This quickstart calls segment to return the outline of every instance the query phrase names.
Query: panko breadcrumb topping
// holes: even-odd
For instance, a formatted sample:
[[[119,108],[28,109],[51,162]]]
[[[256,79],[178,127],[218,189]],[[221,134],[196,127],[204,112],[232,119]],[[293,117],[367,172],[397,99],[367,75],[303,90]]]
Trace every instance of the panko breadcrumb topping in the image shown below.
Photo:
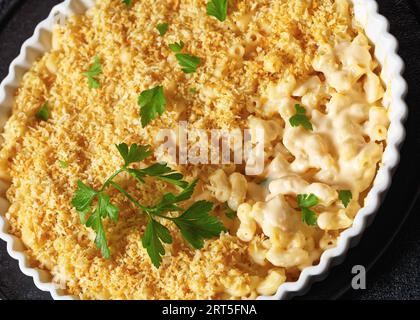
[[[166,246],[166,254],[159,269],[154,267],[141,243],[147,219],[122,196],[113,190],[112,200],[121,210],[118,223],[104,222],[112,257],[104,260],[94,245],[95,232],[82,225],[71,201],[79,179],[97,188],[123,163],[114,145],[120,143],[149,145],[154,149],[158,147],[155,137],[159,128],[176,128],[180,120],[188,121],[190,126],[208,130],[220,128],[244,128],[250,113],[263,117],[264,111],[254,107],[256,99],[264,99],[270,86],[290,77],[301,80],[317,74],[312,65],[319,46],[345,39],[351,41],[359,32],[352,24],[351,10],[344,1],[322,0],[280,0],[230,1],[228,18],[223,23],[206,14],[206,0],[177,0],[133,1],[130,7],[119,0],[101,0],[85,14],[71,17],[66,24],[54,30],[51,52],[45,54],[26,74],[17,93],[12,115],[5,128],[3,148],[1,152],[1,176],[12,183],[7,195],[11,205],[7,215],[12,233],[22,239],[33,266],[48,270],[69,294],[85,299],[223,299],[254,298],[259,295],[258,287],[271,277],[294,281],[300,273],[297,268],[282,269],[269,264],[258,265],[249,253],[249,245],[236,236],[237,223],[225,218],[221,210],[215,212],[231,230],[216,239],[207,240],[202,250],[193,250],[177,232],[173,233],[173,244]],[[141,92],[159,85],[163,86],[167,100],[166,112],[143,129],[136,100]],[[156,203],[169,186],[158,180],[139,185],[121,176],[119,183],[145,204]],[[185,43],[184,51],[201,59],[196,73],[185,74],[168,45],[180,41]],[[201,179],[199,187],[204,191],[209,176],[218,166],[177,166],[190,182],[195,176]],[[100,59],[103,71],[96,78],[100,85],[97,89],[89,88],[86,73],[97,55]],[[47,100],[50,114],[48,121],[40,121],[35,115]],[[162,37],[156,28],[159,23],[168,23],[169,29]],[[261,238],[254,243],[262,245],[265,239]]]

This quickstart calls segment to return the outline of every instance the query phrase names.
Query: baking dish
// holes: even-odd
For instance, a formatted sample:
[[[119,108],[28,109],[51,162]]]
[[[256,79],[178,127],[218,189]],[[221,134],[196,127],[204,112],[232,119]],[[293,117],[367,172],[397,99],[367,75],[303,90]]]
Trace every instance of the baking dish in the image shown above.
[[[390,108],[390,115],[391,125],[389,130],[388,145],[384,153],[383,162],[370,192],[366,199],[366,206],[360,211],[355,220],[353,227],[343,232],[337,247],[326,251],[322,256],[319,264],[304,270],[297,282],[292,282],[281,285],[276,295],[268,297],[259,297],[263,299],[284,299],[304,293],[314,281],[320,280],[325,277],[330,266],[343,260],[349,247],[357,243],[363,231],[372,220],[383,196],[390,185],[392,172],[396,166],[399,159],[398,148],[404,138],[404,129],[402,123],[408,110],[403,100],[406,89],[406,84],[402,78],[403,63],[396,53],[397,47],[397,42],[388,32],[388,24],[385,18],[378,14],[376,1],[367,0],[353,0],[356,18],[364,28],[369,38],[375,46],[375,54],[382,67],[382,77],[387,86],[391,87],[390,94],[385,100],[386,106]],[[89,7],[93,5],[95,1],[83,0],[68,0],[53,8],[49,17],[38,25],[33,36],[25,42],[18,58],[13,61],[10,68],[9,74],[0,87],[0,125],[3,126],[9,115],[13,101],[14,94],[24,74],[30,67],[34,61],[50,48],[51,42],[51,31],[55,23],[59,22],[64,17],[77,13],[82,13]],[[47,272],[31,268],[24,253],[24,248],[20,240],[7,233],[7,223],[3,217],[8,207],[6,199],[0,199],[0,237],[7,242],[7,248],[10,255],[19,261],[20,268],[24,274],[32,276],[37,287],[42,290],[50,292],[54,299],[73,299],[51,282],[51,277]],[[1,186],[3,195],[7,186]]]

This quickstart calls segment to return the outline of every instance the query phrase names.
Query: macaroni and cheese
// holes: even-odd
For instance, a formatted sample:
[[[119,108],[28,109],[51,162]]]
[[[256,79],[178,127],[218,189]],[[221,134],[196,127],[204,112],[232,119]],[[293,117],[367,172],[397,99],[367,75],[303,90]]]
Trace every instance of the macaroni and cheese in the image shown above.
[[[0,178],[11,184],[7,194],[11,205],[6,217],[10,223],[11,233],[22,239],[32,264],[51,273],[58,284],[70,294],[83,299],[252,299],[262,295],[273,295],[283,282],[296,280],[303,269],[318,262],[322,253],[336,245],[342,231],[350,227],[370,188],[382,159],[389,124],[388,111],[381,102],[386,90],[379,77],[380,68],[366,35],[354,19],[352,7],[347,0],[229,0],[228,17],[224,22],[206,14],[206,0],[133,0],[129,7],[120,0],[102,0],[84,14],[70,18],[64,26],[57,26],[52,36],[52,49],[36,62],[26,74],[17,92],[13,112],[6,125],[0,159]],[[195,164],[177,165],[176,157],[166,161],[189,180],[201,179],[191,200],[208,200],[215,204],[214,213],[227,228],[218,238],[206,240],[202,250],[192,249],[172,225],[162,222],[173,234],[172,244],[165,244],[166,253],[159,269],[153,266],[141,241],[146,225],[146,217],[138,213],[120,193],[112,193],[112,200],[122,209],[118,223],[103,222],[112,256],[105,260],[94,246],[95,233],[81,223],[71,201],[79,179],[98,187],[122,164],[114,144],[122,143],[148,145],[156,151],[161,143],[159,128],[177,128],[179,121],[187,121],[188,127],[208,131],[215,129],[233,130],[243,140],[243,130],[263,131],[263,150],[255,155],[264,162],[264,170],[255,176],[247,174],[246,167],[253,167],[252,156],[241,164]],[[167,102],[166,111],[144,128],[141,124],[137,100],[140,92],[158,85],[163,87]],[[156,203],[169,188],[163,180],[153,180],[146,184],[138,184],[121,176],[119,183],[135,197],[148,205]],[[188,74],[182,71],[175,55],[167,46],[181,41],[184,51],[201,59],[196,72]],[[96,55],[101,61],[102,73],[97,76],[98,88],[89,88],[85,74]],[[35,115],[47,100],[50,114],[48,121],[39,121]],[[163,35],[156,30],[156,24],[168,23],[168,31]],[[302,123],[298,126],[290,120],[294,117]],[[232,218],[225,214],[227,210],[235,213]],[[177,144],[178,136],[170,137]]]

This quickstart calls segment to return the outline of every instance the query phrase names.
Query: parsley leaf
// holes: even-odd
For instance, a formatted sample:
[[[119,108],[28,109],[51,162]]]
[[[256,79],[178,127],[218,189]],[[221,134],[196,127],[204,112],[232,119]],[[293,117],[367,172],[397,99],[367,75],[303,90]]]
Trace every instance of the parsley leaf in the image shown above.
[[[45,102],[41,107],[36,114],[36,117],[41,120],[46,121],[48,121],[49,117],[49,115],[48,102]]]
[[[150,176],[158,176],[169,173],[174,172],[170,167],[168,167],[166,163],[158,163],[144,169],[139,170]]]
[[[148,176],[157,178],[161,180],[169,183],[184,189],[188,186],[188,182],[181,180],[183,179],[183,175],[174,171],[169,167],[168,167],[166,163],[159,163],[143,169],[129,169],[129,173],[140,182],[144,183],[144,178]]]
[[[188,74],[189,73],[194,73],[196,70],[201,61],[200,58],[187,54],[178,53],[177,52],[176,57],[181,67],[183,72]]]
[[[176,53],[180,53],[182,49],[183,49],[185,45],[183,41],[181,41],[178,43],[174,42],[176,43],[169,44],[169,48],[174,52]]]
[[[123,143],[116,146],[120,154],[124,160],[125,161],[125,165],[126,167],[133,163],[140,162],[144,160],[149,157],[152,153],[151,149],[150,151],[150,146],[140,146],[136,144],[131,145],[130,149],[127,144]]]
[[[221,222],[215,217],[208,214],[213,209],[213,205],[211,202],[203,201],[198,201],[192,205],[180,216],[173,220],[180,230],[185,240],[191,244],[195,249],[199,249],[203,248],[205,239],[209,239],[220,235],[221,232],[226,230]]]
[[[78,188],[72,202],[73,205],[79,213],[81,222],[86,225],[86,227],[92,228],[96,234],[95,243],[97,247],[101,251],[102,255],[105,259],[109,259],[110,255],[110,252],[102,222],[102,219],[109,218],[115,222],[118,220],[118,208],[110,203],[110,197],[106,194],[102,192],[99,192],[89,187],[79,180],[78,183]],[[92,203],[95,198],[98,200],[95,208],[89,218],[86,220],[92,209]]]
[[[179,173],[174,173],[164,176],[157,176],[160,180],[165,181],[172,184],[184,189],[188,187],[188,182],[181,180],[183,179],[183,175]]]
[[[180,194],[176,195],[172,193],[166,193],[158,204],[150,208],[151,212],[156,213],[162,213],[170,211],[182,211],[176,204],[187,200],[191,198],[199,179],[196,179],[183,189],[183,190]]]
[[[168,229],[164,226],[155,220],[149,218],[149,221],[144,234],[142,238],[142,245],[147,251],[150,257],[153,264],[158,269],[162,260],[162,256],[166,253],[162,243],[172,244],[172,238]]]
[[[226,211],[225,214],[228,219],[233,220],[236,218],[237,214],[237,212],[236,212],[229,207],[227,202],[225,203],[225,207]]]
[[[316,226],[317,224],[317,217],[315,213],[309,209],[307,208],[301,208],[302,212],[302,221],[308,225],[311,226]]]
[[[295,105],[296,113],[296,114],[289,119],[289,121],[292,127],[296,127],[301,126],[308,130],[313,131],[313,127],[311,123],[306,115],[306,109],[298,104]]]
[[[102,67],[100,62],[100,58],[97,56],[95,56],[93,65],[91,67],[88,71],[83,74],[86,75],[88,79],[88,82],[89,88],[94,89],[96,89],[100,87],[100,85],[98,81],[97,80],[97,76],[101,74],[102,72]]]
[[[119,212],[118,208],[110,203],[110,196],[104,193],[100,193],[98,199],[97,209],[99,213],[102,218],[109,218],[115,222],[118,220],[118,212]]]
[[[174,52],[176,53],[176,57],[184,73],[194,73],[201,62],[201,59],[195,56],[190,55],[181,53],[182,49],[183,49],[185,44],[181,41],[178,43],[169,44],[169,48]]]
[[[102,255],[105,259],[109,259],[110,257],[110,251],[103,226],[102,221],[102,219],[99,211],[95,210],[86,223],[86,226],[92,228],[96,233],[95,243],[96,247],[100,250]]]
[[[68,167],[68,163],[64,161],[60,160],[58,161],[59,163],[60,168],[64,169]]]
[[[344,206],[346,208],[347,208],[349,204],[352,199],[352,194],[350,190],[340,190],[339,193],[339,198]]]
[[[180,202],[185,201],[191,198],[194,192],[196,186],[199,180],[198,179],[194,179],[188,186],[187,185],[181,193],[174,198],[174,202],[176,203]]]
[[[302,220],[305,223],[311,226],[315,226],[317,223],[317,217],[315,213],[311,210],[308,208],[315,206],[319,204],[319,200],[317,196],[313,194],[298,194],[297,199],[298,205],[301,210]]]
[[[319,201],[319,199],[313,194],[308,194],[310,195],[304,194],[300,194],[297,196],[299,208],[300,207],[304,207],[307,208],[318,205]]]
[[[193,87],[189,89],[189,92],[193,94],[196,94],[197,92],[197,88]]]
[[[149,90],[144,91],[139,95],[138,103],[141,108],[140,109],[141,122],[143,127],[147,126],[152,120],[156,119],[157,114],[162,115],[166,109],[166,99],[164,95],[163,86],[158,86]]]
[[[173,172],[171,168],[170,168],[165,164],[155,164],[147,168],[141,169],[127,169],[131,176],[132,176],[137,180],[142,183],[144,183],[144,178],[148,176],[159,177],[167,174]]]
[[[130,6],[132,4],[132,0],[122,0],[122,1],[126,6]]]
[[[84,213],[86,209],[90,208],[92,202],[96,196],[97,195],[97,191],[84,184],[80,179],[77,183],[78,187],[78,188],[72,200],[72,204],[76,209],[78,211],[82,213]],[[83,219],[82,222],[84,223]]]
[[[158,31],[160,35],[160,36],[164,36],[168,30],[169,28],[169,24],[167,23],[161,23],[156,26],[156,28]]]
[[[258,185],[263,185],[267,183],[268,181],[268,179],[266,178],[258,182]]]
[[[216,17],[218,20],[222,22],[226,20],[227,16],[228,8],[228,0],[210,0],[207,4],[207,15]]]

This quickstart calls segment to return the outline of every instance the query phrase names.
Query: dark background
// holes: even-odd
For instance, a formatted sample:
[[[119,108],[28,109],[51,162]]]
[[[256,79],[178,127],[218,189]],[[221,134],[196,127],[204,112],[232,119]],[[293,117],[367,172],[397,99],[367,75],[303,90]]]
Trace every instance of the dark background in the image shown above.
[[[419,107],[420,93],[420,0],[378,0],[380,12],[389,19],[391,26],[391,33],[396,36],[400,44],[400,53],[406,64],[405,78],[409,84],[409,92],[407,98],[409,109],[409,116],[406,124],[407,138],[401,152],[401,162],[395,174],[393,184],[374,222],[364,235],[359,245],[350,251],[344,263],[332,269],[328,277],[322,282],[314,284],[306,295],[298,299],[420,299],[420,202],[417,202],[420,192],[420,171],[418,167],[420,163],[420,111]],[[6,77],[9,64],[18,54],[22,43],[31,36],[36,25],[46,18],[53,5],[58,4],[60,0],[0,0],[0,80]],[[36,289],[31,278],[24,276],[20,271],[16,261],[8,256],[4,242],[0,241],[0,299],[51,299],[50,295]],[[367,289],[357,291],[349,289],[352,277],[351,270],[354,265],[364,265],[367,269]]]

